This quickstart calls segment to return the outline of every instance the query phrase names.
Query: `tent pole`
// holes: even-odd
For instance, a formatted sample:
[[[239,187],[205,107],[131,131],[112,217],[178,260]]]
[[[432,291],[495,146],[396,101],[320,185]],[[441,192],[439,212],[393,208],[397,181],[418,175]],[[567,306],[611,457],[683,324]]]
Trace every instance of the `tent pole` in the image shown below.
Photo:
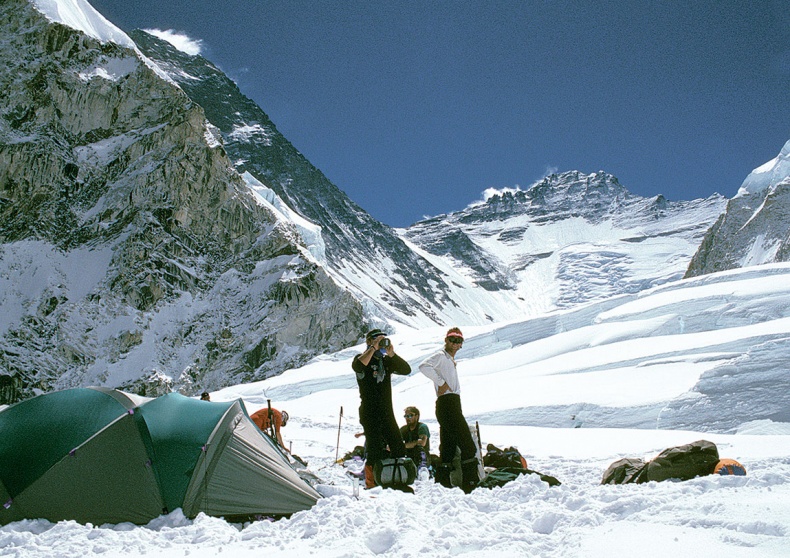
[[[268,411],[269,427],[270,433],[270,437],[276,441],[275,431],[273,417],[273,413],[270,399],[267,399]]]

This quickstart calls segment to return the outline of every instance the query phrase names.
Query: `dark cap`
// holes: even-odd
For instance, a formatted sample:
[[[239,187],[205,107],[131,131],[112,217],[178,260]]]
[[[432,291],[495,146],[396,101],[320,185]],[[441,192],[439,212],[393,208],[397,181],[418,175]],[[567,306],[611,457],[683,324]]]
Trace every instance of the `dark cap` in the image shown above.
[[[366,340],[384,335],[386,335],[386,333],[380,329],[376,328],[369,331],[366,335]]]

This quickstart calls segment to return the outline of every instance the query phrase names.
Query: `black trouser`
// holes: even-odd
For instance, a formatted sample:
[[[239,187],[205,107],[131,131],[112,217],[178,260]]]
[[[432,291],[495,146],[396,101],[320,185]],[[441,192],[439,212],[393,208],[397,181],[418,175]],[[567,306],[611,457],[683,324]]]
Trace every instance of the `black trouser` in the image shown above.
[[[436,417],[440,427],[440,456],[442,464],[451,464],[456,453],[456,447],[460,448],[462,461],[476,457],[476,447],[467,422],[462,413],[460,395],[456,394],[445,394],[437,398],[436,405]]]
[[[385,449],[388,445],[391,457],[405,457],[405,448],[397,422],[392,414],[381,411],[373,413],[361,415],[360,420],[366,439],[366,459],[368,464],[372,464],[385,457]]]

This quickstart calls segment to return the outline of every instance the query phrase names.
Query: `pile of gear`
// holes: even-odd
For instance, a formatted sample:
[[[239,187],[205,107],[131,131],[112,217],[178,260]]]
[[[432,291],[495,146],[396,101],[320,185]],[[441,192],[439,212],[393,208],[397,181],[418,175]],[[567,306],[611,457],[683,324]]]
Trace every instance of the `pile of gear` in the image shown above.
[[[721,459],[715,443],[705,440],[700,440],[692,443],[666,449],[650,461],[645,461],[639,458],[623,458],[612,463],[604,473],[601,484],[614,484],[643,483],[651,481],[662,481],[671,479],[682,480],[689,480],[699,476],[714,474],[743,476],[747,474],[745,467],[733,459]]]

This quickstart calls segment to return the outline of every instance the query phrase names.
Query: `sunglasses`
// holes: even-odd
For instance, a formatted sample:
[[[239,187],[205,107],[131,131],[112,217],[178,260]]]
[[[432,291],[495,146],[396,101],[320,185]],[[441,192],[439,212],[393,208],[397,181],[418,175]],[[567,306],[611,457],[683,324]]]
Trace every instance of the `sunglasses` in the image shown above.
[[[412,418],[417,415],[411,414],[406,414],[405,413],[404,418],[408,419]]]
[[[463,338],[457,337],[448,337],[447,340],[449,343],[456,344],[463,344]]]

